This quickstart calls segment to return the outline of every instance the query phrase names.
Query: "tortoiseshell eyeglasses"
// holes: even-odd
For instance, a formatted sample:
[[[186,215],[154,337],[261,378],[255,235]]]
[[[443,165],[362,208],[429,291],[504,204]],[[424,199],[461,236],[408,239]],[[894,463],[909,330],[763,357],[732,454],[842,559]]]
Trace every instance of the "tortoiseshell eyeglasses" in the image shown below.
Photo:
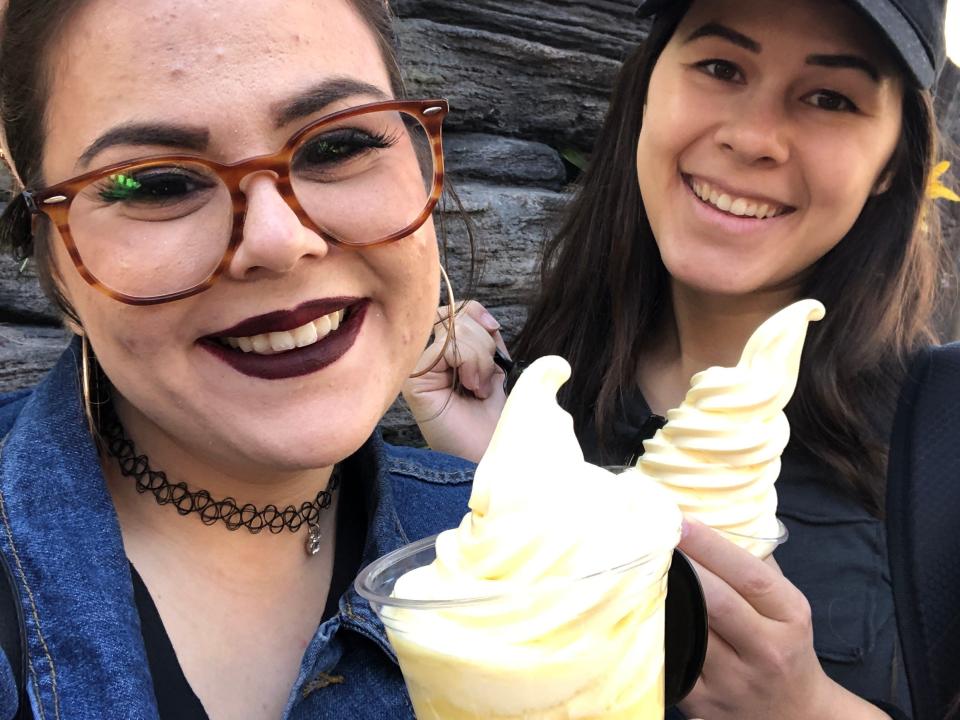
[[[87,282],[122,303],[148,305],[178,300],[207,290],[228,266],[242,240],[246,201],[240,186],[243,179],[256,171],[274,173],[278,191],[303,224],[332,244],[367,247],[397,240],[414,233],[430,216],[442,192],[444,174],[441,129],[449,108],[445,99],[374,102],[327,115],[297,131],[277,153],[224,165],[195,155],[156,156],[107,166],[38,191],[23,191],[24,198],[32,213],[46,215],[54,222],[79,273]]]

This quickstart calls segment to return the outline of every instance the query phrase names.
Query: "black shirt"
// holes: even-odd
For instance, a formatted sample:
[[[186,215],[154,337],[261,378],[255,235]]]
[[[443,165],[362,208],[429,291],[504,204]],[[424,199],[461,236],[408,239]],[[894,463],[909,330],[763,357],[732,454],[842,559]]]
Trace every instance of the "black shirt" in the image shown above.
[[[827,676],[860,697],[885,701],[902,708],[910,708],[908,690],[901,662],[883,521],[870,515],[855,498],[842,492],[831,481],[834,470],[792,441],[783,453],[781,473],[776,485],[779,500],[778,515],[789,530],[789,540],[775,552],[775,558],[787,578],[804,593],[811,604],[815,649]],[[643,453],[642,441],[651,437],[665,421],[652,413],[640,390],[623,391],[613,427],[613,437],[601,449],[594,426],[584,427],[580,437],[587,460],[608,466],[631,462]]]
[[[208,715],[185,677],[155,604],[142,579],[131,562],[130,566],[133,582],[134,596],[140,619],[142,633],[158,706],[161,720],[208,720]],[[347,590],[360,569],[367,523],[361,485],[342,474],[338,491],[335,555],[331,582],[321,622],[331,619],[338,612],[340,599]],[[209,531],[226,531],[224,527],[212,526]]]

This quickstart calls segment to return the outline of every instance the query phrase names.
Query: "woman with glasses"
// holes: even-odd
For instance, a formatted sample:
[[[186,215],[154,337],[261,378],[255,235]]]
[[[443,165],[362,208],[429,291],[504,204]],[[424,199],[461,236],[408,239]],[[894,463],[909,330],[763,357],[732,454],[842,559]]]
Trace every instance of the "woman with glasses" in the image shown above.
[[[0,595],[5,625],[23,645],[0,669],[0,717],[95,718],[412,718],[412,711],[382,627],[350,585],[361,565],[418,537],[455,525],[464,514],[472,465],[455,459],[384,445],[375,427],[412,371],[432,330],[441,276],[431,212],[440,195],[443,175],[440,133],[446,102],[403,99],[386,6],[379,0],[117,2],[113,0],[11,0],[6,7],[0,44],[0,101],[9,157],[21,185],[0,221],[3,242],[20,258],[30,258],[77,338],[40,387],[0,399],[0,557],[9,589]]]
[[[545,246],[540,289],[512,352],[518,362],[556,352],[570,360],[574,371],[562,402],[573,415],[588,458],[603,463],[630,462],[683,398],[692,374],[711,365],[734,365],[747,338],[762,320],[798,298],[815,297],[826,305],[827,317],[810,328],[796,393],[787,410],[792,432],[777,485],[780,513],[791,538],[775,555],[784,573],[753,559],[701,526],[693,526],[681,546],[699,563],[711,614],[711,638],[701,682],[682,707],[709,720],[884,717],[861,696],[908,708],[882,519],[888,442],[893,412],[910,356],[935,339],[932,315],[947,262],[928,190],[939,153],[930,92],[943,59],[943,2],[870,0],[664,0],[640,3],[645,14],[656,14],[649,40],[625,61],[593,157],[558,235]],[[496,320],[472,303],[457,320],[457,343],[433,372],[407,383],[405,395],[432,447],[475,459],[483,452],[504,401]],[[455,371],[465,392],[450,395]],[[445,336],[425,355],[432,360]]]

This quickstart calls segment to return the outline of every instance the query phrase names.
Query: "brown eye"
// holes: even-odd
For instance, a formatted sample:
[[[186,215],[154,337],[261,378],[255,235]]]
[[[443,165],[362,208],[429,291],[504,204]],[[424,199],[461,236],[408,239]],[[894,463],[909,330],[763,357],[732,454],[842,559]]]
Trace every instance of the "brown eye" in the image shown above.
[[[104,179],[96,188],[101,200],[107,203],[170,204],[201,193],[210,189],[212,185],[211,180],[177,168],[159,168],[130,174],[116,174]]]
[[[743,75],[739,68],[731,62],[719,59],[712,59],[697,63],[697,67],[706,74],[719,80],[726,82],[743,82]]]
[[[832,112],[857,112],[858,108],[854,103],[844,96],[838,93],[827,90],[819,90],[807,96],[807,102],[817,108]]]

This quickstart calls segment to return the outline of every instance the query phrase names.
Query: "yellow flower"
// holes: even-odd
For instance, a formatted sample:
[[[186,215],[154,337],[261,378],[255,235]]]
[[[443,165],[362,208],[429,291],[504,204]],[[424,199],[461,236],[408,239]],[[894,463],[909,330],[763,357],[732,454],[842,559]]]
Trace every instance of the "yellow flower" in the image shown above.
[[[949,161],[942,161],[935,166],[932,171],[927,190],[927,197],[932,200],[943,199],[954,202],[960,202],[960,195],[944,185],[941,180],[950,167]]]

